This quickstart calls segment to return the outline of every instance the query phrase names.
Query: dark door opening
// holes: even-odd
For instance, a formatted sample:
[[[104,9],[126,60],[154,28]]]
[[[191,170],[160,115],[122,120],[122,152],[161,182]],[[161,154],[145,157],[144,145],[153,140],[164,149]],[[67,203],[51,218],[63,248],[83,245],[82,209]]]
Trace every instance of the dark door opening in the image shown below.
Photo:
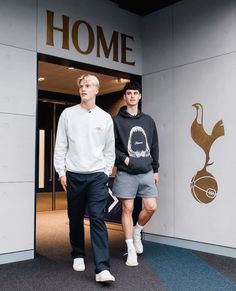
[[[37,158],[38,170],[36,190],[37,195],[36,196],[36,211],[62,210],[67,208],[66,201],[66,194],[63,190],[58,180],[54,169],[53,162],[53,155],[55,143],[56,131],[57,126],[60,114],[66,107],[74,105],[73,103],[66,104],[56,102],[56,101],[39,98],[38,105],[38,139],[39,149]]]
[[[38,149],[36,155],[36,211],[49,211],[67,209],[66,193],[63,191],[53,166],[53,157],[57,125],[61,113],[65,108],[79,103],[78,89],[76,85],[76,79],[83,74],[91,73],[97,75],[100,81],[100,91],[97,97],[97,105],[114,116],[123,104],[123,99],[121,91],[125,83],[132,79],[141,81],[141,77],[107,69],[83,64],[58,58],[38,54],[38,78],[39,82],[38,101],[38,122],[37,137]],[[121,204],[112,194],[112,186],[116,170],[115,167],[109,181],[110,195],[105,218],[108,222],[120,223]],[[134,221],[141,206],[141,202],[135,201]]]

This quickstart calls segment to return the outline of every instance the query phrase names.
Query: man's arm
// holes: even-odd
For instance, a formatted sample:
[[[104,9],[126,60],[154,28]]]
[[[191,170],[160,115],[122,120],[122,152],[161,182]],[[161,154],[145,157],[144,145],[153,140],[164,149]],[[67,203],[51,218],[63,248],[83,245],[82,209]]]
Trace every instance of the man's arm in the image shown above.
[[[60,178],[60,182],[64,191],[67,192],[67,181],[66,176],[61,176]]]
[[[109,118],[109,119],[106,126],[106,140],[104,150],[104,155],[106,162],[106,167],[105,172],[108,176],[112,173],[112,169],[114,165],[115,159],[115,144],[114,131],[113,122],[111,118]]]
[[[150,151],[153,160],[152,165],[154,173],[158,173],[159,165],[159,148],[158,137],[157,130],[154,120],[153,122],[153,135],[151,149],[151,153]]]
[[[64,190],[65,191],[66,191],[66,187],[67,185],[65,173],[66,173],[66,168],[65,164],[66,156],[68,148],[68,143],[66,126],[66,122],[64,114],[62,113],[59,120],[57,131],[55,147],[54,154],[54,165],[55,169],[59,176],[61,184]]]
[[[115,143],[115,147],[116,161],[120,163],[122,163],[122,162],[126,164],[127,165],[126,163],[128,162],[127,159],[127,158],[129,159],[127,155],[122,151],[119,148],[120,139],[119,136],[117,127],[115,122],[113,118],[114,125],[114,129]]]

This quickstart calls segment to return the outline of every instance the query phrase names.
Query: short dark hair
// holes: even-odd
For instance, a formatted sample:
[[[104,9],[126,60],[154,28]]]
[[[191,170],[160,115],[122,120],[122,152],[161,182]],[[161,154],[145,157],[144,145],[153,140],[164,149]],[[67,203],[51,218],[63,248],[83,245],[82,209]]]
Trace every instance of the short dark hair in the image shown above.
[[[123,90],[123,94],[125,94],[127,90],[138,90],[140,94],[141,92],[141,87],[140,83],[139,83],[136,81],[132,81],[128,83],[124,86]]]

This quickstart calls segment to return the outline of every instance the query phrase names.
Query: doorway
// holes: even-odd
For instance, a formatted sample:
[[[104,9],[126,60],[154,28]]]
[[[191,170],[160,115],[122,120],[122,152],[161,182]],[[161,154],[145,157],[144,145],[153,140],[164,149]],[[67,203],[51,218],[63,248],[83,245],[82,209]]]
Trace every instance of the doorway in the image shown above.
[[[76,103],[61,102],[40,97],[38,101],[38,130],[37,134],[38,146],[39,147],[37,159],[38,169],[37,181],[36,190],[37,195],[36,196],[36,211],[41,211],[60,210],[67,209],[66,200],[66,194],[63,190],[58,180],[54,169],[53,162],[53,154],[55,145],[56,131],[60,115],[66,107],[74,105]]]
[[[95,74],[98,78],[100,82],[100,90],[96,101],[97,105],[112,115],[117,114],[119,109],[123,104],[122,90],[126,82],[133,80],[141,81],[141,77],[98,67],[83,64],[54,57],[38,54],[38,116],[37,139],[38,148],[36,154],[36,212],[44,211],[67,210],[67,205],[66,194],[63,190],[58,180],[58,176],[54,169],[53,162],[53,157],[55,142],[57,126],[60,115],[65,108],[80,103],[80,98],[78,95],[78,88],[76,83],[76,79],[83,74]],[[112,186],[116,170],[114,166],[113,172],[109,180],[109,199],[106,213],[105,220],[109,222],[120,223],[121,203],[112,194]],[[136,203],[134,218],[138,212],[140,204]]]

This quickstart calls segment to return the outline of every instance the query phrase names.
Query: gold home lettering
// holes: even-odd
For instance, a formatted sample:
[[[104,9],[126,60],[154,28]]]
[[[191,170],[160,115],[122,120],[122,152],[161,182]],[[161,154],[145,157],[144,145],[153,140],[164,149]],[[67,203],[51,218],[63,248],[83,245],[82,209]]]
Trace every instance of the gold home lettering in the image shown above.
[[[127,59],[127,51],[131,52],[134,50],[127,45],[127,39],[134,41],[134,37],[114,31],[113,32],[109,43],[107,40],[102,27],[100,26],[96,26],[96,36],[94,33],[93,29],[89,23],[83,20],[77,20],[72,26],[71,30],[71,34],[72,40],[74,47],[79,53],[85,55],[89,55],[96,48],[96,56],[100,58],[102,50],[104,57],[108,59],[112,53],[112,60],[119,63],[119,40],[120,42],[120,61],[121,63],[134,66],[136,61],[131,61]],[[54,26],[54,12],[47,10],[47,39],[46,44],[54,47],[54,31],[58,31],[62,33],[62,49],[66,49],[69,50],[70,24],[70,20],[68,16],[62,15],[62,27],[58,27]],[[82,48],[80,44],[79,33],[80,28],[83,29],[85,28],[87,33],[87,39],[86,48]],[[86,43],[83,39],[83,45]]]

